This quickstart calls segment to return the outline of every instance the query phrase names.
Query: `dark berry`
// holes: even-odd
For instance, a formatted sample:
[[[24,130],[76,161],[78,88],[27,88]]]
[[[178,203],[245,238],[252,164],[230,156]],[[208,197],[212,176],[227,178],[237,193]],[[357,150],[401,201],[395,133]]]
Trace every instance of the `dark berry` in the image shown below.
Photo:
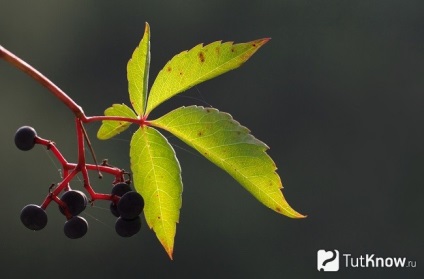
[[[119,217],[116,222],[115,225],[115,229],[118,235],[122,237],[130,237],[138,233],[141,227],[141,220],[139,216],[135,218],[130,220]]]
[[[131,188],[129,184],[122,182],[117,184],[112,188],[111,194],[114,195],[121,197],[126,193],[131,191]],[[117,217],[121,216],[120,215],[118,211],[117,206],[116,204],[112,202],[110,205],[110,209],[113,215]]]
[[[24,207],[21,212],[20,218],[22,222],[28,229],[36,231],[42,229],[46,226],[47,222],[47,215],[45,211],[39,206],[34,204],[29,204]]]
[[[119,213],[122,218],[130,220],[135,218],[140,215],[143,209],[144,205],[144,201],[141,195],[138,193],[134,191],[130,191],[123,195],[120,199],[117,205],[117,208]]]
[[[120,217],[120,215],[118,211],[117,206],[116,204],[112,202],[110,205],[110,210],[112,214],[116,217]]]
[[[62,195],[61,200],[62,201],[66,204],[70,214],[73,216],[75,216],[79,214],[86,208],[87,202],[87,198],[85,194],[83,192],[74,190],[69,190]],[[65,210],[63,207],[59,206],[59,210],[60,210],[62,214],[65,214]]]
[[[120,197],[124,195],[126,193],[132,190],[129,184],[122,182],[117,184],[112,188],[111,194],[114,195],[116,195]]]
[[[79,216],[73,216],[73,217],[66,221],[64,227],[64,232],[67,237],[71,239],[75,239],[83,237],[87,232],[88,230],[88,225],[87,221],[83,218]]]
[[[26,126],[22,126],[16,131],[14,139],[15,144],[17,148],[23,151],[27,151],[32,149],[34,147],[35,143],[35,139],[37,135],[36,131],[32,127]]]

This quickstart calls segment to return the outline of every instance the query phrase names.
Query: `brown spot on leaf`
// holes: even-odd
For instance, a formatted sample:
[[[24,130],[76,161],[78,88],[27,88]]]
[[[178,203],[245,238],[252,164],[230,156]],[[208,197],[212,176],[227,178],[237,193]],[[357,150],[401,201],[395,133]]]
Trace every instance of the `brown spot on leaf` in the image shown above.
[[[235,52],[235,48],[233,46],[231,49],[231,52]]]
[[[179,75],[182,76],[183,74],[182,70],[181,72],[180,70]]]
[[[167,68],[167,72],[171,72],[172,70],[172,69],[169,65]]]
[[[200,131],[196,134],[200,137],[203,136],[203,131]]]
[[[216,47],[215,50],[218,56],[219,54],[220,56],[220,47]]]
[[[276,211],[281,213],[282,211],[281,207],[277,206],[275,209]]]
[[[202,63],[205,62],[205,54],[203,52],[199,52],[198,56],[201,63],[202,61]]]
[[[255,47],[258,45],[255,43],[253,43],[252,46]]]
[[[210,113],[210,109],[206,109],[206,112],[209,113]]]

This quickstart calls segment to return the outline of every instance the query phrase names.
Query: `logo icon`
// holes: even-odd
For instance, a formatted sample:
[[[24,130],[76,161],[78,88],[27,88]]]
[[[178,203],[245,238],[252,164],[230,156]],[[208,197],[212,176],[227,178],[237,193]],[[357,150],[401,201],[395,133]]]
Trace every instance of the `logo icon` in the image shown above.
[[[323,249],[317,251],[317,267],[318,271],[332,272],[340,270],[339,269],[339,251],[335,249],[327,251]]]

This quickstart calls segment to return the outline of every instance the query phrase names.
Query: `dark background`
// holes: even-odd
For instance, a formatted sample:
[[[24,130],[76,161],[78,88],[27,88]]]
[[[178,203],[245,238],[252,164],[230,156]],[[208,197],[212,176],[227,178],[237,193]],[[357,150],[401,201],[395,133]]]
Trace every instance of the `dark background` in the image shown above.
[[[58,166],[48,152],[39,146],[30,152],[20,152],[13,144],[14,131],[22,125],[33,125],[41,137],[54,140],[70,162],[76,159],[76,148],[72,114],[46,90],[26,75],[4,62],[0,62],[1,119],[0,168],[2,180],[0,242],[0,270],[2,278],[24,278],[30,275],[45,278],[219,278],[318,278],[423,278],[424,250],[423,194],[424,120],[424,22],[422,1],[351,1],[251,0],[173,1],[98,1],[0,1],[0,43],[49,77],[83,107],[87,115],[99,115],[112,103],[128,103],[126,64],[143,33],[146,20],[151,24],[152,62],[149,82],[172,56],[201,42],[208,43],[217,40],[244,42],[263,37],[273,38],[241,68],[198,86],[160,106],[152,116],[158,116],[178,106],[191,104],[210,105],[232,114],[235,119],[251,129],[253,134],[271,147],[269,153],[276,163],[285,186],[284,194],[294,208],[309,216],[303,220],[293,220],[277,214],[261,205],[229,176],[181,143],[171,138],[182,166],[184,183],[183,204],[175,242],[174,261],[170,261],[152,231],[144,224],[140,233],[129,239],[120,238],[113,230],[114,220],[108,210],[108,204],[99,202],[84,214],[90,225],[89,233],[80,240],[68,240],[62,232],[64,219],[54,205],[48,208],[49,224],[43,231],[32,233],[20,223],[19,212],[28,203],[42,203],[50,184],[59,180]],[[417,268],[355,269],[342,268],[338,273],[319,273],[316,269],[317,249],[334,249],[357,256],[368,254],[384,257],[406,257],[417,262]],[[99,158],[108,158],[111,163],[129,170],[128,149],[131,131],[103,143],[94,139],[99,122],[87,126]],[[109,189],[111,182],[93,180],[96,190]],[[81,183],[76,180],[72,185],[77,189]]]

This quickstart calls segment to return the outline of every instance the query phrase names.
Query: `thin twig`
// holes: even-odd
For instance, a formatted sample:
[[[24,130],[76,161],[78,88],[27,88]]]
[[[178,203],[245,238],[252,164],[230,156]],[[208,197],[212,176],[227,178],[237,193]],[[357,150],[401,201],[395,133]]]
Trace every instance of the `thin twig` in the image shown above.
[[[93,159],[97,169],[99,178],[101,178],[103,177],[100,171],[96,156],[93,148],[92,147],[92,146],[87,133],[85,129],[85,128],[81,122],[80,121],[80,126],[84,136],[85,140],[86,141]]]

